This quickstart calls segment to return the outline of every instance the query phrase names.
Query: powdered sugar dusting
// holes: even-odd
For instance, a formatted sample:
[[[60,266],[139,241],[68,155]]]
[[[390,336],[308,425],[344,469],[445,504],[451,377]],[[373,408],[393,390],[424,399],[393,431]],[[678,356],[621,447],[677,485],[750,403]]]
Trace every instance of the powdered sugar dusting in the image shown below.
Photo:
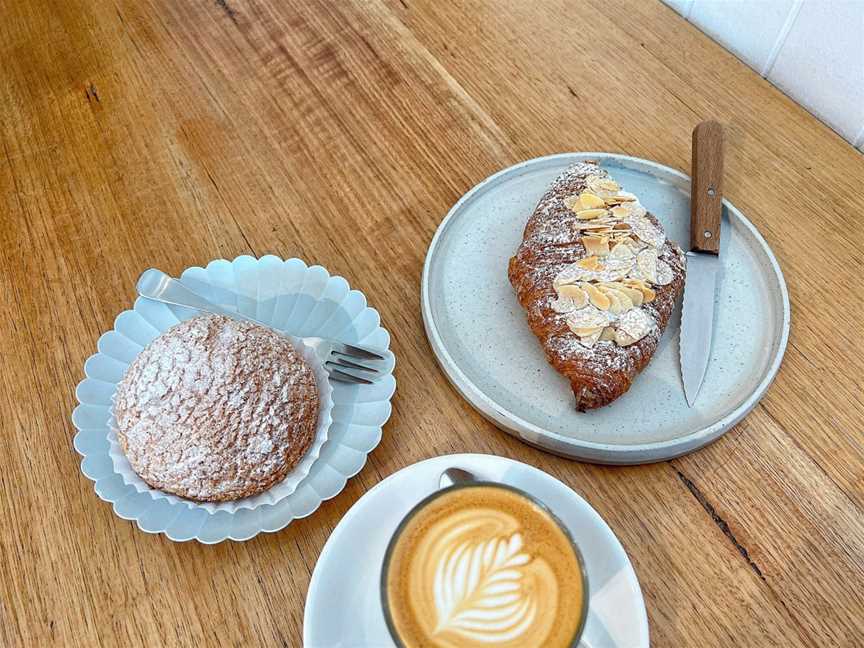
[[[655,286],[656,296],[652,302],[641,304],[641,309],[650,319],[650,327],[646,335],[633,344],[622,346],[610,340],[599,340],[588,349],[568,327],[564,314],[555,312],[552,306],[557,297],[553,282],[565,270],[585,275],[570,268],[588,255],[581,240],[583,225],[564,200],[586,190],[589,178],[608,178],[608,173],[592,162],[580,162],[570,166],[555,179],[541,199],[526,226],[522,244],[510,263],[510,277],[520,301],[527,311],[530,326],[540,339],[550,363],[571,380],[579,409],[604,405],[626,391],[635,374],[642,369],[653,354],[683,286],[685,259],[683,252],[675,243],[667,240],[659,221],[634,200],[631,204],[630,218],[638,222],[638,230],[657,248],[657,258],[669,266],[672,276],[667,285]],[[622,191],[619,195],[633,196]]]
[[[314,375],[286,338],[266,328],[220,316],[206,315],[177,324],[147,346],[137,357],[118,386],[114,409],[118,427],[118,440],[134,470],[152,487],[200,501],[226,501],[257,494],[281,480],[304,455],[314,436],[318,414],[318,393]]]

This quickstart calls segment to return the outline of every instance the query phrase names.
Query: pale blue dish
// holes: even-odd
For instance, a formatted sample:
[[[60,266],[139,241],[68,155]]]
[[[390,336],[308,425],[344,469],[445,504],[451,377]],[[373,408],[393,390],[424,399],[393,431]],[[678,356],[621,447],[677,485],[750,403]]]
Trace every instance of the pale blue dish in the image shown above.
[[[78,431],[73,446],[82,456],[81,471],[94,482],[97,496],[111,504],[118,517],[134,521],[143,532],[164,534],[173,541],[196,540],[207,545],[227,540],[244,541],[262,532],[277,532],[295,519],[313,514],[324,500],[332,498],[344,488],[347,480],[362,469],[370,452],[380,443],[382,427],[391,414],[391,399],[396,388],[392,362],[385,376],[372,385],[354,385],[332,382],[332,419],[326,442],[293,493],[275,503],[237,510],[209,512],[178,498],[155,498],[125,481],[112,460],[109,433],[111,398],[128,365],[152,339],[177,322],[193,316],[195,311],[138,298],[133,308],[118,315],[113,328],[98,339],[98,352],[84,363],[85,378],[75,390],[79,403],[71,418]],[[258,259],[248,256],[213,261],[206,266],[189,268],[181,274],[184,282],[215,303],[253,317],[287,333],[302,336],[318,336],[388,350],[391,336],[381,325],[377,311],[368,306],[364,294],[351,288],[343,277],[331,276],[322,266],[308,266],[299,259],[286,260],[270,255]]]

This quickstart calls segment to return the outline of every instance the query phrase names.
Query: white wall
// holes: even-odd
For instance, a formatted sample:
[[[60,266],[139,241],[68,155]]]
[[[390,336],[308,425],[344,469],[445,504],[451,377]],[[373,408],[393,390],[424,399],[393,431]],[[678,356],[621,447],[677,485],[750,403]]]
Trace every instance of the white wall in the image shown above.
[[[662,0],[831,127],[864,153],[864,0]]]

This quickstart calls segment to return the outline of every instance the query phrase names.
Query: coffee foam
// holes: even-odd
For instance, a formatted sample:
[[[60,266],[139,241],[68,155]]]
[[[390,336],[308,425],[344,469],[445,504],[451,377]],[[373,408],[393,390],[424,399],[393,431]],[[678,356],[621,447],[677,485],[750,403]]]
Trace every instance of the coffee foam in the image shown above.
[[[567,537],[547,513],[525,497],[504,488],[480,486],[452,490],[433,500],[410,519],[394,547],[387,579],[389,608],[395,626],[404,644],[455,647],[524,646],[529,639],[532,645],[569,645],[581,617],[582,587],[579,564]]]

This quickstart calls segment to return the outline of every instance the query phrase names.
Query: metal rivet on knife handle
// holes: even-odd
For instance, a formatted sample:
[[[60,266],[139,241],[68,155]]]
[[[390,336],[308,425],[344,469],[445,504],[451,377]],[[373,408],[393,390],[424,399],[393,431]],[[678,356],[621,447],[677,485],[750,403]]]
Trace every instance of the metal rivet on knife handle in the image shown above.
[[[720,232],[720,223],[722,210],[723,162],[723,128],[717,121],[707,121],[699,124],[694,130],[692,136],[693,152],[691,202],[691,237],[690,244],[691,250],[719,254]]]

